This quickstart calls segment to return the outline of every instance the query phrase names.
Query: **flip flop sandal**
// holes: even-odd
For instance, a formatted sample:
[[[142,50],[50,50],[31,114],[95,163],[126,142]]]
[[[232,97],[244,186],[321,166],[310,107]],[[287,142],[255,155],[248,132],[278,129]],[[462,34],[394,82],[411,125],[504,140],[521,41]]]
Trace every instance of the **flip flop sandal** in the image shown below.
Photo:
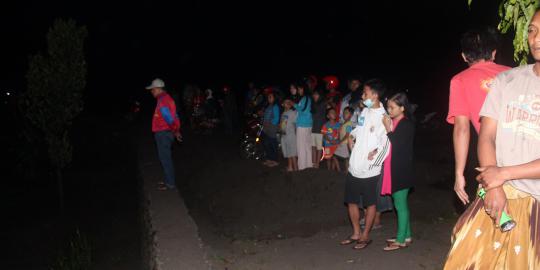
[[[388,244],[392,244],[396,242],[396,238],[389,238],[391,239],[386,239],[386,241]],[[413,239],[412,241],[412,238],[406,238],[405,240],[405,244],[407,244],[407,245],[412,243]]]
[[[340,245],[349,245],[355,243],[359,242],[358,241],[358,239],[349,238],[347,239],[346,239],[340,242]]]
[[[385,251],[395,251],[401,249],[407,248],[408,246],[407,244],[403,244],[393,243],[389,245],[386,247],[382,249]]]
[[[372,242],[371,238],[370,240],[364,241],[358,241],[358,243],[352,248],[355,250],[359,250],[364,249],[372,243]]]

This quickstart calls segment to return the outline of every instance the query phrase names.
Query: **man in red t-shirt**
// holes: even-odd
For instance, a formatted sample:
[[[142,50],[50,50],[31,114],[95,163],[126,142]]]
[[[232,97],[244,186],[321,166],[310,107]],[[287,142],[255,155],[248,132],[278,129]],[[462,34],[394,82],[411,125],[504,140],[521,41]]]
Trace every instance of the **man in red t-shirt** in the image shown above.
[[[482,31],[471,30],[464,34],[461,40],[462,54],[463,59],[470,67],[454,76],[451,81],[450,87],[449,110],[447,120],[449,123],[454,125],[453,132],[453,137],[455,157],[455,191],[460,200],[465,204],[469,202],[469,196],[465,190],[466,182],[464,175],[465,168],[467,161],[470,139],[470,122],[478,135],[480,128],[480,120],[479,113],[493,80],[498,73],[511,69],[506,66],[499,65],[494,62],[498,40],[497,31],[490,29]],[[476,164],[471,167],[475,168]]]
[[[165,84],[161,79],[154,79],[151,85],[146,87],[157,101],[157,104],[153,115],[152,124],[152,131],[154,135],[158,152],[158,155],[164,171],[164,181],[160,183],[159,189],[162,190],[175,189],[174,165],[172,159],[172,151],[171,153],[172,143],[176,137],[177,141],[181,141],[180,128],[180,121],[176,111],[176,106],[174,101],[168,93],[164,90]]]

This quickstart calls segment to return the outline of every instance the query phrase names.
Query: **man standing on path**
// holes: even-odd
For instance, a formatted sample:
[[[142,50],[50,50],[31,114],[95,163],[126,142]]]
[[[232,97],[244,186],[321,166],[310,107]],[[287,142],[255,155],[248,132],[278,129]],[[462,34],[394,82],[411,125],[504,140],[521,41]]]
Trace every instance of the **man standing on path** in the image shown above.
[[[172,143],[176,137],[177,141],[181,141],[180,126],[180,122],[176,110],[176,106],[174,101],[168,93],[164,89],[165,85],[162,79],[155,79],[146,89],[151,91],[152,96],[158,101],[152,119],[152,131],[154,134],[159,158],[164,171],[164,181],[159,183],[159,189],[164,190],[175,189],[175,175],[171,151]]]
[[[466,183],[465,172],[471,138],[470,127],[471,122],[477,134],[479,133],[480,125],[480,121],[479,112],[490,89],[493,80],[497,74],[511,68],[494,63],[498,41],[498,37],[495,29],[488,29],[483,31],[472,30],[465,33],[461,38],[462,58],[470,67],[451,78],[450,87],[449,109],[447,120],[450,124],[454,124],[453,133],[453,138],[455,157],[455,184],[454,189],[461,202],[465,204],[469,203],[469,196],[472,196],[476,190],[476,185],[470,185],[468,189],[469,193],[465,190]],[[479,163],[475,162],[470,167],[466,176],[476,175],[473,168]],[[476,160],[475,156],[472,160]]]
[[[448,255],[444,269],[450,270],[459,269],[540,269],[540,96],[540,12],[536,11],[527,29],[529,49],[536,63],[531,65],[521,66],[500,74],[495,79],[480,113],[482,117],[478,146],[479,159],[481,167],[476,169],[481,173],[476,178],[486,191],[484,199],[477,198],[457,221],[452,238],[452,247]],[[503,211],[512,216],[514,228],[505,226],[507,218],[502,218]]]

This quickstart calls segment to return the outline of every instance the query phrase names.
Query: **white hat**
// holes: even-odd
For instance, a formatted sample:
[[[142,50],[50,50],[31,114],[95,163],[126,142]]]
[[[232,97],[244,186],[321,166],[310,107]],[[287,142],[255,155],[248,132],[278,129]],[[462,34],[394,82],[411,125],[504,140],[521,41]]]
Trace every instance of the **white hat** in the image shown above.
[[[158,78],[157,78],[152,81],[151,85],[147,86],[146,89],[149,90],[155,88],[164,88],[165,86],[165,85],[164,81]]]

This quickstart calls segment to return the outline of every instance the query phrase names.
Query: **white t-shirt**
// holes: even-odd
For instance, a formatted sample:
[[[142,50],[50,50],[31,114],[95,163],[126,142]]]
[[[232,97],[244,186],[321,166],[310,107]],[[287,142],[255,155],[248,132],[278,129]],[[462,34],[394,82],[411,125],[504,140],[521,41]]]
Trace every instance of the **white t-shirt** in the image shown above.
[[[380,175],[383,162],[388,154],[389,142],[387,137],[387,133],[382,121],[383,117],[386,113],[386,112],[381,102],[380,107],[376,109],[372,108],[364,108],[359,116],[357,125],[353,130],[350,135],[355,138],[355,143],[351,153],[349,171],[355,178],[368,178]],[[369,153],[377,148],[377,153],[372,160],[368,160]]]
[[[533,64],[512,69],[499,74],[494,81],[490,91],[480,113],[481,116],[497,120],[496,145],[496,155],[497,165],[502,167],[525,164],[540,158],[540,78],[534,74]],[[515,179],[507,182],[517,189],[530,194],[540,201],[540,179]]]

